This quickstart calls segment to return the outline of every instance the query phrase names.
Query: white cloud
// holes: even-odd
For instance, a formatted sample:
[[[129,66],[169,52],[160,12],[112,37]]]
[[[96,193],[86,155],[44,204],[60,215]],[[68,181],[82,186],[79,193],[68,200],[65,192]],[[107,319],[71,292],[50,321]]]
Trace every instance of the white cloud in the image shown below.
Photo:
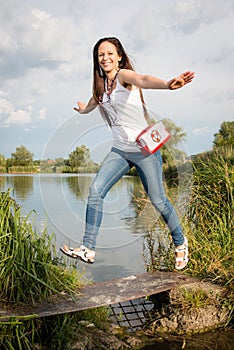
[[[8,96],[6,95],[8,94],[4,91],[0,90],[0,97]]]
[[[14,124],[15,125],[23,125],[29,123],[31,120],[31,112],[26,111],[19,109],[20,110],[12,111],[10,114],[4,122],[5,127],[6,126],[9,126]]]
[[[215,52],[210,53],[207,58],[206,61],[208,64],[214,64],[229,60],[230,58],[233,63],[234,53],[234,46],[230,46],[228,43],[226,47],[220,43],[219,47],[217,48]]]
[[[4,98],[0,98],[0,116],[11,114],[12,110],[13,112],[13,107],[11,103],[6,99]]]
[[[11,102],[4,98],[0,98],[0,116],[2,123],[1,123],[3,127],[8,127],[12,125],[23,125],[29,123],[31,120],[31,114],[32,110],[31,106],[28,106],[27,110],[17,109],[13,106]]]
[[[2,28],[0,28],[0,32],[1,48],[1,52],[14,52],[17,47],[15,40],[9,36],[7,32]],[[2,61],[2,58],[1,59]]]
[[[214,23],[222,18],[227,16],[230,10],[233,9],[234,5],[232,1],[228,0],[224,2],[221,0],[208,0],[204,1],[190,0],[180,0],[175,2],[175,6],[172,10],[172,16],[173,20],[171,29],[180,30],[186,34],[189,34],[197,30],[201,25]]]
[[[28,23],[25,24],[21,23],[23,33],[20,38],[22,45],[26,50],[30,52],[34,51],[34,53],[39,54],[39,58],[41,63],[49,61],[67,61],[70,57],[71,51],[67,49],[71,39],[70,33],[72,33],[71,29],[71,23],[65,19],[59,19],[49,13],[38,8],[34,8],[29,15],[28,19]]]
[[[40,109],[38,114],[37,119],[42,120],[46,118],[46,110],[47,109],[44,108]]]
[[[68,62],[73,58],[75,40],[77,40],[77,29],[74,23],[68,19],[64,18],[58,18],[47,12],[38,8],[33,8],[30,10],[26,9],[24,16],[18,16],[16,12],[11,13],[11,17],[3,17],[0,23],[1,57],[0,76],[10,78],[19,77],[25,74],[28,69],[43,67],[53,70],[57,69],[61,63]]]

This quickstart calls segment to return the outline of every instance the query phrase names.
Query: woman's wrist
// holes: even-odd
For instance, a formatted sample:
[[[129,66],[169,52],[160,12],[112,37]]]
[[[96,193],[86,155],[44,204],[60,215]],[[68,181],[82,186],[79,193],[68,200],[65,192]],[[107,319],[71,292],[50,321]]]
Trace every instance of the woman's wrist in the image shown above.
[[[184,80],[182,79],[184,78],[176,77],[178,78],[174,78],[167,82],[168,89],[173,90],[183,87],[185,84]]]
[[[165,85],[167,86],[164,88],[169,89],[171,90],[172,88],[171,87],[172,80],[168,81],[167,81]]]

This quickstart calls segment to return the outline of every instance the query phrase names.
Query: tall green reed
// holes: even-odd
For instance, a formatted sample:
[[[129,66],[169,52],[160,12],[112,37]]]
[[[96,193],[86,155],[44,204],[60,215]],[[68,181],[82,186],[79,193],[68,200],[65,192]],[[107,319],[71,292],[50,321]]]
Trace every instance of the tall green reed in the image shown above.
[[[196,275],[214,280],[219,283],[224,284],[231,284],[233,280],[233,242],[234,220],[234,176],[233,153],[226,150],[219,149],[205,154],[194,159],[194,182],[188,215],[186,225],[190,235],[191,254],[189,268],[189,272]]]
[[[0,298],[8,302],[27,302],[31,303],[39,299],[48,297],[61,292],[73,292],[75,286],[80,287],[80,276],[74,271],[69,271],[61,266],[56,258],[54,241],[54,235],[48,235],[46,230],[39,236],[29,220],[30,214],[24,218],[21,213],[21,209],[10,195],[10,190],[0,195],[0,279],[1,283]]]
[[[189,241],[189,263],[184,271],[191,275],[214,281],[223,285],[232,285],[233,279],[233,243],[234,221],[234,155],[232,147],[223,149],[219,149],[199,155],[193,161],[193,180],[187,213],[180,218],[184,231]],[[152,210],[147,209],[147,216],[145,219],[145,226],[150,228],[145,236],[144,245],[144,250],[148,269],[163,269],[174,270],[174,265],[173,246],[167,230],[162,222]],[[139,212],[142,212],[142,206],[149,205],[148,199],[138,199]],[[155,227],[151,224],[155,221]],[[173,195],[170,200],[173,202]]]

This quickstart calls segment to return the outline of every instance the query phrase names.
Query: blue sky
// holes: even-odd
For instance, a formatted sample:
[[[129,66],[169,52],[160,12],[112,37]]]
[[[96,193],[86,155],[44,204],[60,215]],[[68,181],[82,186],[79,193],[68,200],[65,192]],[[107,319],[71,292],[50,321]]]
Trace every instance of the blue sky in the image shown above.
[[[0,153],[9,158],[16,147],[23,144],[33,153],[35,159],[65,157],[78,144],[86,144],[91,150],[94,160],[100,161],[111,145],[111,134],[96,111],[86,116],[75,115],[72,109],[77,100],[86,101],[90,98],[92,89],[92,48],[98,39],[105,36],[115,36],[120,39],[139,73],[153,75],[168,80],[184,71],[191,69],[197,73],[193,83],[177,91],[144,91],[145,100],[149,108],[164,117],[170,118],[187,133],[186,148],[188,154],[198,153],[211,149],[214,136],[223,121],[234,121],[234,91],[233,87],[234,69],[234,0],[141,0],[129,1],[123,0],[103,2],[90,0],[60,0],[56,1],[28,0],[22,1],[16,0],[0,1],[1,8],[0,19]]]

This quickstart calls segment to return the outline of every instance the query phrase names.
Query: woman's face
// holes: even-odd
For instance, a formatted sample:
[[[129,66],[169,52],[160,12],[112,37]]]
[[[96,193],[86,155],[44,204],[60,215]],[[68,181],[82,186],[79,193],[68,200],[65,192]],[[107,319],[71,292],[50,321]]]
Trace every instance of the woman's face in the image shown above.
[[[117,71],[119,64],[120,59],[121,61],[121,56],[118,55],[117,50],[115,45],[107,41],[103,41],[100,45],[98,49],[98,61],[101,68],[107,73],[109,73],[113,71]]]

